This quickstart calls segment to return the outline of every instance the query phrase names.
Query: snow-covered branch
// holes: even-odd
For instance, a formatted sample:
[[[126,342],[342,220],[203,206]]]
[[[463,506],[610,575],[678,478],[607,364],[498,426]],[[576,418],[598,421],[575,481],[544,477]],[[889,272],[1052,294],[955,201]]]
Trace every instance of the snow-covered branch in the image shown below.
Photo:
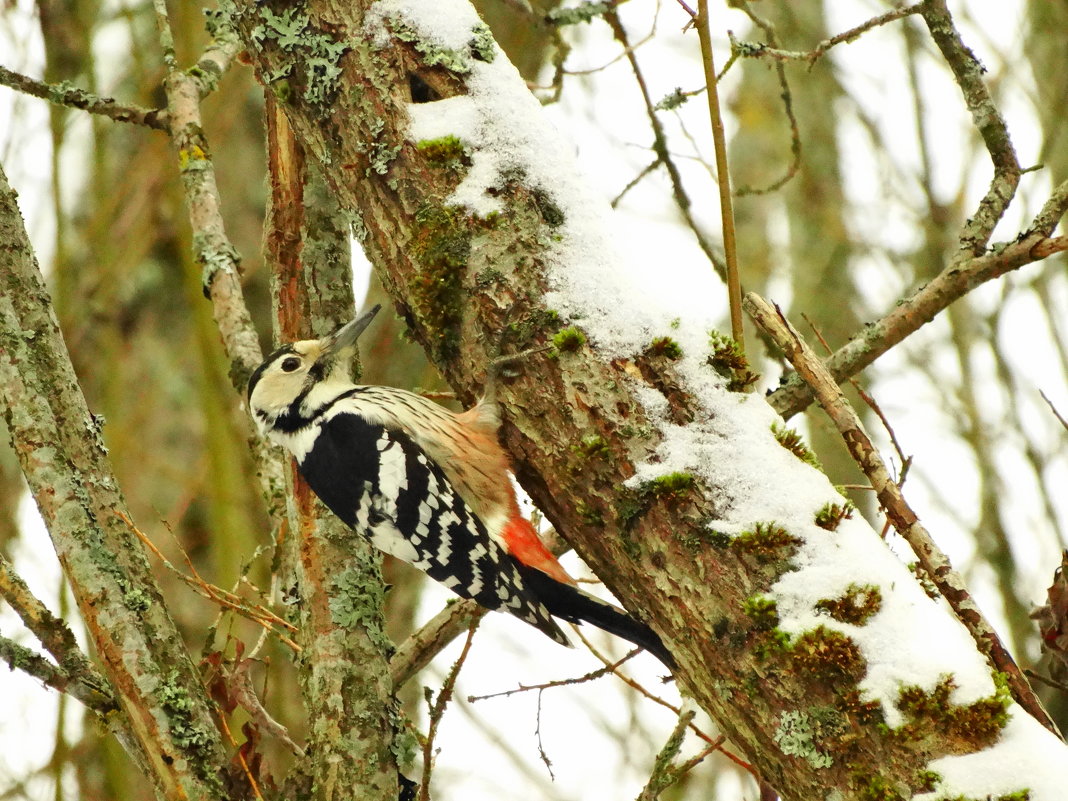
[[[587,189],[567,143],[545,122],[539,105],[466,3],[385,1],[342,8],[323,1],[279,14],[253,2],[238,3],[238,23],[261,80],[281,97],[299,140],[314,154],[407,323],[464,399],[473,399],[497,342],[515,349],[552,342],[557,358],[527,361],[515,381],[498,391],[506,419],[504,431],[521,481],[556,527],[627,607],[658,630],[680,663],[677,679],[721,725],[767,781],[789,797],[888,798],[1030,794],[1031,800],[1059,798],[1065,745],[1012,702],[958,620],[930,597],[866,522],[851,517],[845,502],[762,398],[732,391],[719,371],[729,359],[721,340],[709,338],[710,319],[684,319],[624,275],[608,208]]]

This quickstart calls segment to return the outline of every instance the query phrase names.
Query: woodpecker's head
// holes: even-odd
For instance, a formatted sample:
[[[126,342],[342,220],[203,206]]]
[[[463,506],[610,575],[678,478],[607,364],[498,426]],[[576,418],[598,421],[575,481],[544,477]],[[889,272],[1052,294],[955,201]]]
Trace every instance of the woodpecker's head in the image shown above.
[[[253,373],[248,384],[249,408],[258,426],[265,432],[274,429],[290,430],[302,427],[312,417],[315,410],[352,385],[349,369],[356,352],[357,339],[381,308],[377,304],[332,334],[318,340],[304,340],[282,346],[268,356]]]

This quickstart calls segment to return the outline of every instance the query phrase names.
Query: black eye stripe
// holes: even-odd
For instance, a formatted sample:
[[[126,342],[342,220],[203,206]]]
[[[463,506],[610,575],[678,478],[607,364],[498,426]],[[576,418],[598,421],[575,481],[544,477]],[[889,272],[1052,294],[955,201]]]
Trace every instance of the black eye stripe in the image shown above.
[[[267,368],[274,364],[283,354],[294,353],[292,346],[288,344],[282,346],[267,356],[261,364],[255,369],[250,377],[247,389],[247,398],[251,399],[252,394]]]

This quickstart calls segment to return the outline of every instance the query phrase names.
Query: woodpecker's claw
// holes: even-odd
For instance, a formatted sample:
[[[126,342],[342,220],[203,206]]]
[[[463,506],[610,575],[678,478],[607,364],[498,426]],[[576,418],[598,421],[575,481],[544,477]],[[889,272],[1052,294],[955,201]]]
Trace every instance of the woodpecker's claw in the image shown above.
[[[495,399],[496,386],[499,379],[503,377],[513,377],[519,373],[506,374],[505,369],[529,357],[552,349],[553,345],[544,345],[526,350],[513,354],[499,356],[491,360],[487,366],[484,387],[485,399],[491,400]]]

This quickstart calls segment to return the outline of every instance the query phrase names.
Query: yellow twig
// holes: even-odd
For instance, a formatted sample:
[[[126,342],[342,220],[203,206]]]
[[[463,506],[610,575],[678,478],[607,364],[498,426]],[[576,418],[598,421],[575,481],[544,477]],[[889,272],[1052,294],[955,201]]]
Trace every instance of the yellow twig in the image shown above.
[[[118,514],[129,528],[160,561],[168,569],[200,595],[222,606],[230,609],[260,625],[273,634],[282,642],[298,653],[303,649],[297,644],[274,627],[279,626],[291,632],[297,632],[296,627],[261,605],[251,605],[244,599],[204,580],[195,569],[184,550],[180,551],[193,576],[186,575],[170,562],[155,544],[124,514]]]
[[[721,213],[723,241],[726,266],[732,337],[744,351],[744,333],[742,319],[741,294],[737,255],[737,250],[729,170],[727,160],[726,145],[718,94],[717,78],[715,70],[711,40],[708,4],[707,0],[699,0],[696,23],[700,40],[715,153]]]

